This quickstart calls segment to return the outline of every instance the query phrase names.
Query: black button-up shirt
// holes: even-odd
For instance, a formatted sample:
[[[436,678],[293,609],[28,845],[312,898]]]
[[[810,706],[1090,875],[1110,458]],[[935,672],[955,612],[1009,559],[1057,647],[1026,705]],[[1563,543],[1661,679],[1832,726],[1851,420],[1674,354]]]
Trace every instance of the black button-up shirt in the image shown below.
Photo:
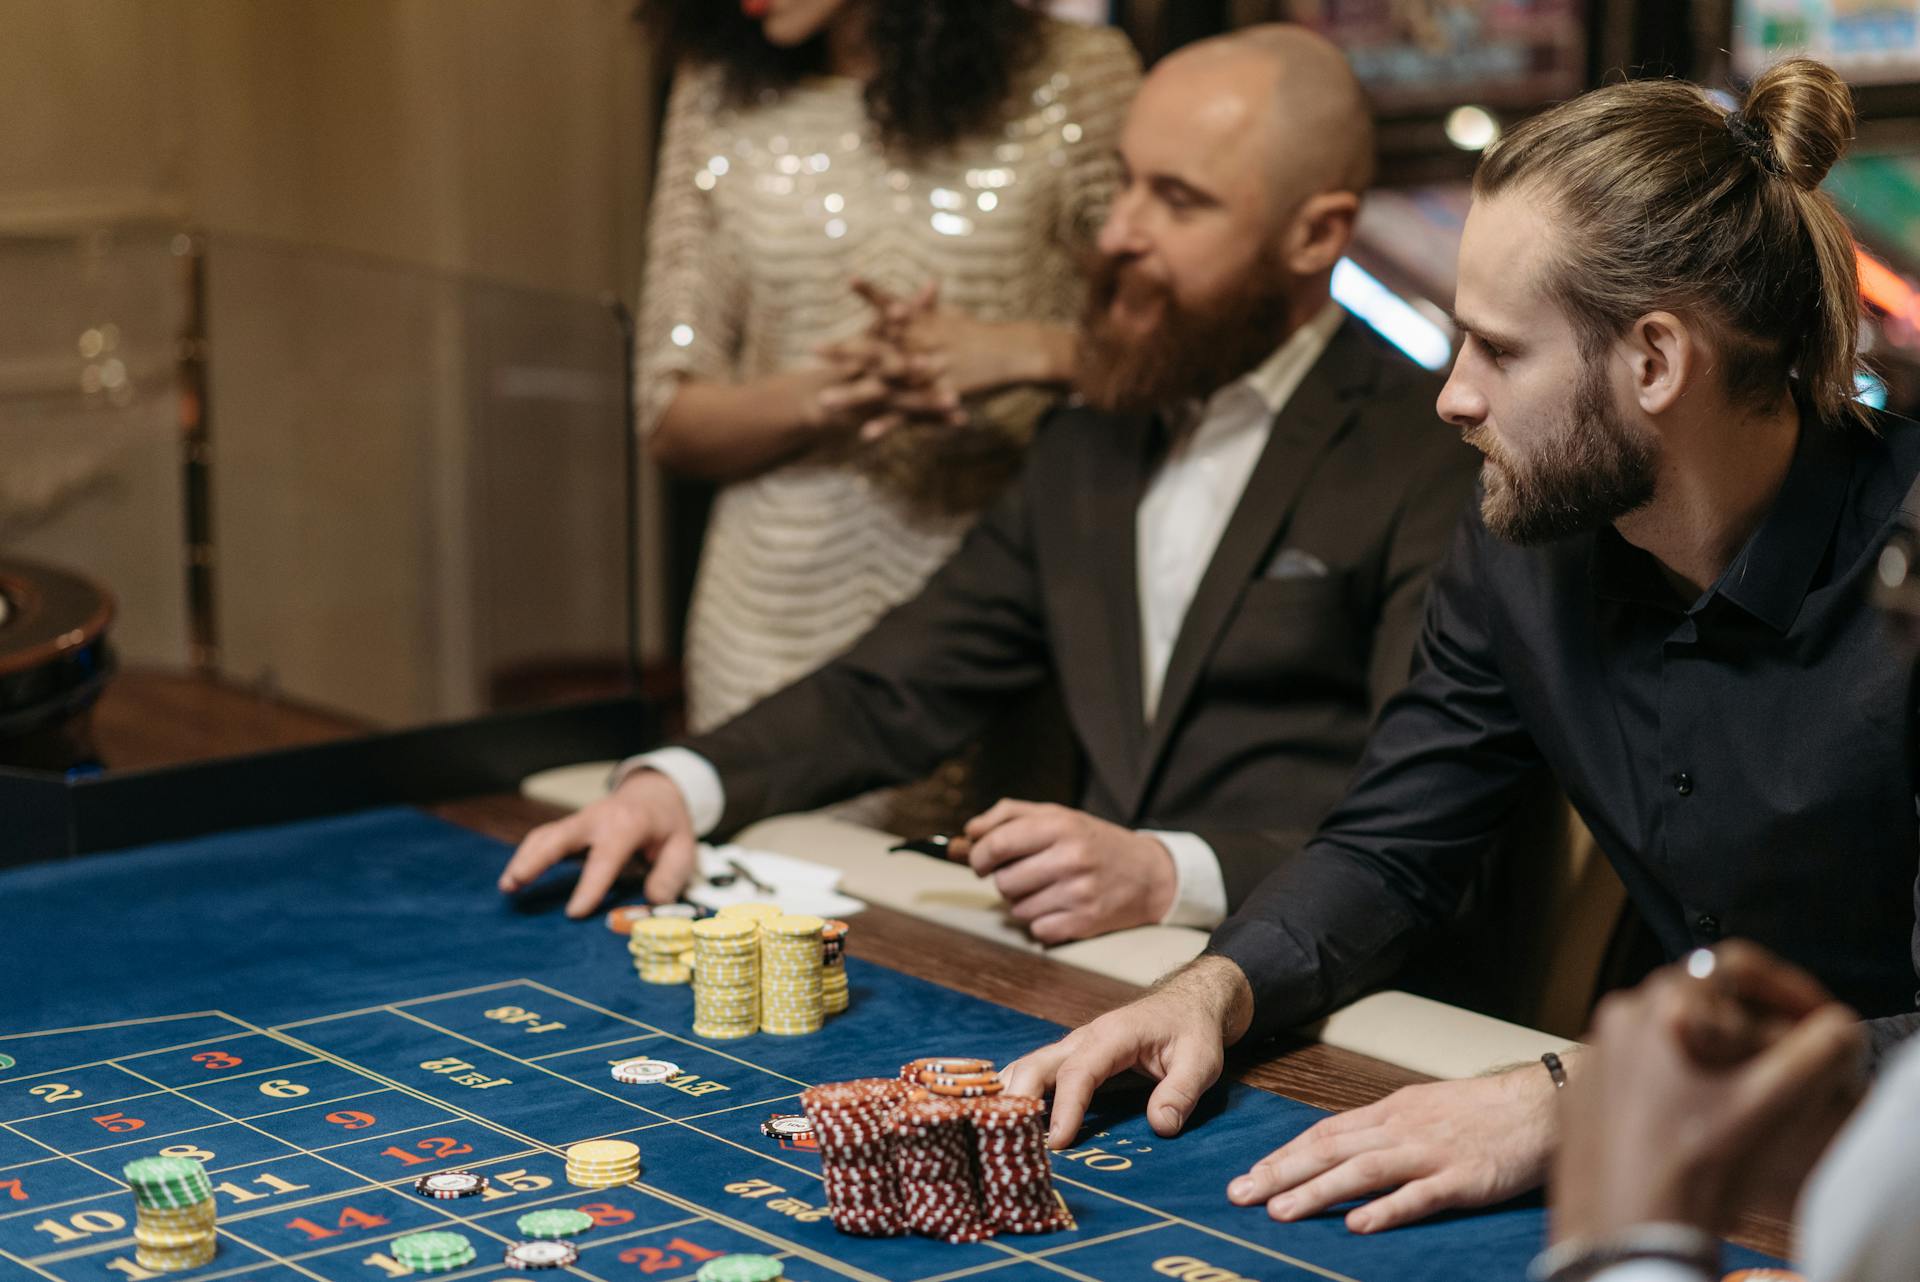
[[[1390,977],[1417,939],[1445,921],[1516,801],[1549,770],[1567,793],[1670,957],[1729,935],[1752,939],[1806,968],[1868,1018],[1913,1012],[1915,1003],[1914,908],[1917,836],[1910,733],[1912,660],[1867,598],[1878,553],[1920,468],[1920,424],[1877,414],[1877,432],[1808,425],[1770,512],[1719,580],[1689,607],[1652,559],[1609,528],[1528,550],[1500,541],[1470,510],[1435,578],[1411,684],[1383,709],[1350,792],[1304,849],[1274,870],[1209,945],[1245,970],[1256,994],[1257,1031],[1313,1019]]]

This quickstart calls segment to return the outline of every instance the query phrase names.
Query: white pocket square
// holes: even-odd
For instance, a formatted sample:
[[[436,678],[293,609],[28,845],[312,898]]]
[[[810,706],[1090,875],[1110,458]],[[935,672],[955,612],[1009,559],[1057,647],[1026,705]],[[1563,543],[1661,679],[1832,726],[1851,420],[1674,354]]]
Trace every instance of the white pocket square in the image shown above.
[[[1273,557],[1264,572],[1264,577],[1271,579],[1304,578],[1326,578],[1330,572],[1326,563],[1309,553],[1291,547],[1283,549]]]

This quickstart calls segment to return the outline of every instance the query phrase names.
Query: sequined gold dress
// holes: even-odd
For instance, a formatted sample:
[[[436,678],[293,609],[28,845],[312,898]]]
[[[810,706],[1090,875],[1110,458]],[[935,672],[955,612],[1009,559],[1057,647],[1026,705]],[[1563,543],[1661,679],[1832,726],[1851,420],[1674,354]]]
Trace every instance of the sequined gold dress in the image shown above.
[[[682,379],[742,381],[814,363],[818,344],[864,332],[871,312],[847,287],[856,275],[902,295],[938,280],[943,303],[985,320],[1074,320],[1082,298],[1081,264],[1117,182],[1117,131],[1140,74],[1137,56],[1117,30],[1047,20],[1044,48],[1021,80],[1000,126],[911,162],[886,153],[867,115],[859,81],[823,76],[745,108],[728,104],[715,67],[683,67],[670,96],[650,226],[640,323],[640,415],[643,432],[657,423]],[[884,611],[911,595],[951,553],[989,492],[1010,473],[1034,414],[1030,398],[1002,396],[977,409],[974,429],[897,434],[871,447],[837,443],[721,489],[712,512],[693,598],[686,648],[690,721],[696,731],[718,724],[847,647]],[[926,827],[942,798],[921,789],[918,798],[861,807],[857,817],[899,828]]]

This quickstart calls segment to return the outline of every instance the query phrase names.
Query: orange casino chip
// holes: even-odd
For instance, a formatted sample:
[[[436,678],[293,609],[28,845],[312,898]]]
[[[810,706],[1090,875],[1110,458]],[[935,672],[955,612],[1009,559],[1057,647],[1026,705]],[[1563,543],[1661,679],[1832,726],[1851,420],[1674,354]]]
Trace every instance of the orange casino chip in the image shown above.
[[[623,905],[615,908],[606,914],[605,923],[611,931],[624,936],[629,935],[635,921],[646,919],[652,915],[649,905],[640,905]]]

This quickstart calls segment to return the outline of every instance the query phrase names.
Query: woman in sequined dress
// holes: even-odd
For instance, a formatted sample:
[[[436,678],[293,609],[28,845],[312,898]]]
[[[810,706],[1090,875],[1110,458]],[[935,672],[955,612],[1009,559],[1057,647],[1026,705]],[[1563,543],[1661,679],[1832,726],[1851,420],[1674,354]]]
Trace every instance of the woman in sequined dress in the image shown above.
[[[644,8],[678,55],[656,182],[641,311],[641,424],[662,465],[719,482],[694,593],[686,647],[690,721],[696,732],[716,725],[845,648],[947,558],[980,508],[1011,476],[1039,414],[1070,380],[1083,263],[1116,182],[1116,133],[1139,76],[1138,59],[1120,32],[1054,21],[1009,0],[657,0]],[[968,802],[951,767],[935,779],[842,810],[896,832],[950,826]]]

